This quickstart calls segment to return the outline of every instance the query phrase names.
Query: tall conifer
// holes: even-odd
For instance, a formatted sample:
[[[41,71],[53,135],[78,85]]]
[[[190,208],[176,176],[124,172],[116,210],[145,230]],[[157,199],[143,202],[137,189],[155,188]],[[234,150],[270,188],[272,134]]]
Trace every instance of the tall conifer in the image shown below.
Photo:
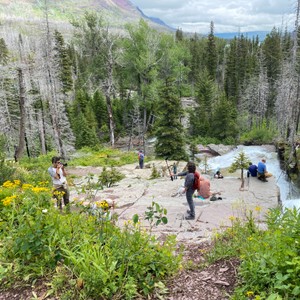
[[[165,85],[161,91],[161,97],[159,103],[159,118],[157,122],[156,133],[157,141],[155,147],[155,151],[157,156],[162,157],[167,157],[171,159],[178,160],[183,160],[187,158],[185,150],[184,128],[180,121],[183,114],[182,106],[179,98],[175,92],[176,89],[174,84],[174,80],[170,79],[166,80]]]

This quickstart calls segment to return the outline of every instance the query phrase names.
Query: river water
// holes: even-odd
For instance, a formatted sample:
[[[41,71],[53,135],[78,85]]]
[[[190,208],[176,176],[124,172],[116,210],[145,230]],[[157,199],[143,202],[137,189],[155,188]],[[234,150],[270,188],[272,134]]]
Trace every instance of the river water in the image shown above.
[[[228,168],[232,164],[234,160],[237,156],[239,152],[243,151],[253,164],[257,164],[262,158],[266,158],[266,163],[268,172],[272,173],[280,190],[280,196],[282,203],[283,207],[288,208],[297,207],[299,210],[300,206],[300,190],[294,185],[290,182],[286,174],[280,167],[280,162],[274,148],[269,146],[238,146],[233,150],[226,154],[220,156],[214,157],[208,159],[208,164],[210,169],[213,170],[220,168],[222,173],[222,168]]]

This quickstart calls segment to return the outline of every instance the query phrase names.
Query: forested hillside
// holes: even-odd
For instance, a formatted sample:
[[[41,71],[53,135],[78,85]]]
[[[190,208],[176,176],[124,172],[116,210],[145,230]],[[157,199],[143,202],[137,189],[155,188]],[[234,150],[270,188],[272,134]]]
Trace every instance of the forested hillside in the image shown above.
[[[299,135],[300,98],[299,93],[299,36],[275,27],[262,42],[241,35],[229,41],[215,37],[213,21],[206,38],[196,35],[186,36],[179,29],[175,34],[158,32],[141,19],[138,25],[128,24],[124,27],[125,34],[117,34],[109,28],[105,18],[95,13],[88,12],[72,21],[72,35],[67,39],[50,20],[50,13],[45,9],[43,22],[38,26],[41,32],[38,36],[18,31],[7,22],[1,23],[0,50],[0,106],[0,128],[8,155],[17,159],[24,155],[35,156],[55,150],[66,158],[72,150],[87,146],[93,147],[109,142],[113,147],[119,137],[127,137],[129,150],[133,139],[138,139],[142,148],[147,137],[156,137],[156,155],[161,156],[168,155],[176,160],[186,158],[185,146],[186,141],[193,148],[196,142],[247,143],[266,143],[280,140],[295,149]],[[195,102],[195,109],[182,110],[181,97],[191,97]],[[183,116],[189,119],[188,128],[183,128],[181,122]]]

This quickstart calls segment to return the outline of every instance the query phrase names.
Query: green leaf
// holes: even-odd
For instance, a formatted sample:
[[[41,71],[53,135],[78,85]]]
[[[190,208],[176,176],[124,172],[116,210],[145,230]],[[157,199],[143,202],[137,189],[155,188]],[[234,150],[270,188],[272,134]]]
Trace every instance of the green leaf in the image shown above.
[[[161,219],[163,223],[163,224],[167,224],[168,222],[168,221],[167,217],[162,217]]]
[[[134,224],[137,224],[139,220],[139,216],[136,214],[135,214],[132,219]]]

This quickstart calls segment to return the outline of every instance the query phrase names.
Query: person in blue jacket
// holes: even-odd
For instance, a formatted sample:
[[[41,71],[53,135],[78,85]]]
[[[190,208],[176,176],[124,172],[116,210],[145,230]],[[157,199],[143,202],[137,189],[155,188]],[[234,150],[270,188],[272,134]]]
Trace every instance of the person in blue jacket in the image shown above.
[[[144,154],[142,150],[140,150],[138,154],[139,168],[142,169],[143,169],[144,165]]]
[[[247,175],[247,177],[250,177],[251,174],[251,177],[257,177],[257,171],[258,167],[254,164],[251,162],[250,161],[248,170]]]
[[[265,178],[272,176],[271,174],[267,172],[266,164],[266,160],[264,157],[258,164],[257,171],[257,175],[258,179],[264,182],[265,182],[269,181]]]

